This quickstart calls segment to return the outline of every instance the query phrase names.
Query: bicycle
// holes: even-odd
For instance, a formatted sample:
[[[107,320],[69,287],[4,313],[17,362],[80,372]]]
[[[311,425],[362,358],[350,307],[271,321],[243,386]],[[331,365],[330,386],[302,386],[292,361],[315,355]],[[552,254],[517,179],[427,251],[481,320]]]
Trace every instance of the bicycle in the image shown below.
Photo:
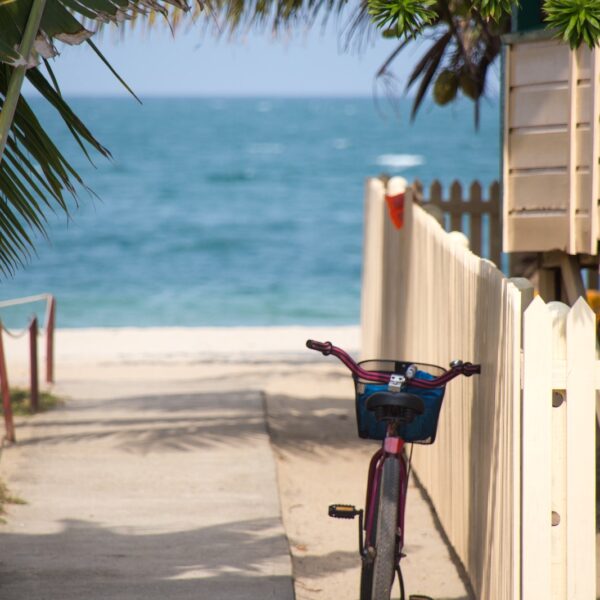
[[[398,577],[401,600],[405,600],[405,589],[400,566],[405,534],[404,519],[411,457],[406,458],[405,443],[430,444],[434,442],[446,383],[460,375],[469,377],[482,371],[480,365],[459,361],[451,362],[449,371],[434,365],[392,360],[370,360],[357,363],[343,350],[327,342],[309,340],[305,343],[309,349],[337,357],[352,373],[355,385],[356,416],[359,437],[383,441],[369,462],[365,511],[348,504],[329,505],[328,516],[345,519],[359,519],[359,552],[361,560],[360,600],[390,600],[395,577]],[[433,600],[427,596],[411,595],[409,600]]]

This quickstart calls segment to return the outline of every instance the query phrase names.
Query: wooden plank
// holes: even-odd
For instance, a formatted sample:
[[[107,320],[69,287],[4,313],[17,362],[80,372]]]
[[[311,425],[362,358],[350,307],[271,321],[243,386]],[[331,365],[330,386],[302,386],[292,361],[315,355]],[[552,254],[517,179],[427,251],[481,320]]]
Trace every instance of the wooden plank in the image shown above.
[[[512,415],[512,452],[511,463],[512,467],[513,489],[512,509],[513,513],[512,582],[511,600],[521,600],[521,512],[522,504],[521,441],[522,413],[523,399],[521,387],[522,365],[520,364],[513,382],[512,397],[515,404]],[[508,280],[519,290],[520,302],[519,311],[515,311],[514,316],[516,321],[514,325],[515,339],[515,344],[512,350],[516,356],[520,356],[523,344],[524,313],[534,299],[534,288],[531,282],[525,278],[518,277]]]
[[[508,216],[509,207],[512,203],[512,197],[508,186],[510,162],[511,163],[509,146],[510,132],[509,121],[510,93],[511,87],[510,80],[513,78],[511,73],[512,65],[512,46],[506,45],[503,48],[502,63],[502,80],[501,85],[503,86],[502,101],[502,180],[502,222],[507,224],[502,230],[502,250],[505,252],[510,252],[509,241]]]
[[[576,100],[575,104],[576,110],[576,120],[577,124],[588,124],[591,122],[592,106],[592,94],[589,80],[587,81],[579,81],[576,90]],[[576,56],[574,52],[572,56]]]
[[[566,371],[567,385],[567,508],[566,520],[567,532],[567,599],[572,600],[596,600],[595,515],[596,508],[595,489],[595,383],[594,379],[595,355],[595,314],[582,298],[574,304],[567,318],[567,367]]]
[[[362,334],[361,348],[362,358],[371,358],[379,355],[378,351],[381,343],[381,333],[383,325],[383,316],[382,311],[384,278],[383,267],[384,237],[382,233],[386,216],[384,183],[379,178],[368,178],[365,184],[363,251],[363,267],[361,293],[361,330]]]
[[[576,131],[578,119],[578,102],[581,95],[581,90],[578,84],[578,77],[577,52],[569,52],[570,63],[569,78],[569,101],[568,140],[568,165],[567,169],[568,179],[568,185],[567,208],[569,221],[567,251],[571,254],[576,253],[576,242],[575,219],[578,193],[577,195],[576,164],[577,159],[576,142]]]
[[[489,192],[490,215],[489,219],[490,227],[490,259],[499,269],[501,264],[502,236],[502,224],[500,218],[500,184],[496,181],[490,185]]]
[[[512,90],[510,97],[509,124],[510,128],[521,127],[560,125],[568,124],[569,114],[569,92],[566,84],[551,84],[547,86],[532,88],[517,88]]]
[[[524,316],[523,400],[522,417],[522,568],[522,600],[538,600],[542,598],[551,598],[551,473],[552,442],[551,438],[552,418],[552,390],[551,386],[552,364],[552,337],[550,315],[544,302],[538,297],[531,303]]]
[[[568,222],[566,214],[548,215],[524,212],[522,213],[510,213],[507,220],[506,227],[508,233],[507,246],[509,252],[534,252],[558,249],[565,250],[567,243],[567,234]]]
[[[569,130],[561,127],[549,131],[542,129],[517,129],[511,132],[509,140],[510,169],[533,169],[567,167],[569,160]],[[592,136],[589,126],[578,125],[575,132],[576,144],[576,167],[588,166],[591,164]]]
[[[527,171],[509,174],[508,185],[511,202],[508,211],[521,209],[534,210],[568,210],[569,182],[567,172]]]
[[[597,209],[600,198],[600,145],[599,141],[600,135],[600,93],[599,84],[593,86],[592,109],[593,118],[591,119],[590,132],[590,139],[589,162],[591,166],[591,188],[590,195],[588,199],[591,218],[590,219],[590,228],[589,245],[586,252],[593,255],[597,253],[597,240],[600,236],[600,226]],[[591,57],[591,67],[594,82],[600,82],[600,52],[596,46]]]
[[[473,181],[469,189],[469,207],[468,211],[470,215],[470,247],[473,252],[479,256],[482,256],[482,226],[481,211],[484,207],[483,204],[481,184],[477,181]],[[490,238],[497,233],[490,230]],[[477,210],[473,209],[477,206]]]
[[[575,214],[584,212],[589,216],[590,206],[589,198],[592,196],[592,173],[588,170],[581,171],[576,169],[575,180],[575,201],[574,212]],[[593,252],[594,255],[597,252]]]
[[[579,68],[579,79],[591,79],[592,67],[592,53],[586,45],[582,45],[577,51],[577,57]]]
[[[576,164],[578,168],[584,166],[589,167],[592,163],[592,129],[588,126],[578,126],[576,133],[576,149],[577,155]],[[565,145],[567,141],[565,138]]]
[[[566,127],[562,130],[549,132],[542,130],[517,130],[510,133],[509,143],[510,169],[516,169],[554,167],[566,167],[568,163],[568,133]]]
[[[566,501],[566,403],[555,402],[554,393],[560,394],[563,399],[562,388],[559,392],[553,384],[552,410],[552,466],[551,470],[552,478],[552,515],[557,518],[552,523],[551,531],[552,557],[551,575],[552,579],[552,600],[566,600],[566,525],[565,521]],[[566,359],[566,319],[570,307],[561,302],[551,302],[547,306],[552,322],[552,348],[553,366],[556,361]]]
[[[456,180],[451,184],[449,202],[446,204],[450,213],[450,231],[462,231],[461,224],[461,219],[463,212],[462,187],[460,183]]]
[[[426,201],[424,197],[424,191],[422,182],[417,178],[415,178],[412,185],[413,193],[414,197],[414,201],[418,203],[422,203]]]
[[[517,86],[561,81],[566,82],[568,78],[569,66],[568,48],[563,44],[555,41],[547,42],[520,43],[510,46],[513,57],[511,68],[511,86]]]
[[[439,180],[435,179],[431,184],[429,192],[429,202],[430,202],[437,206],[443,207],[442,186]]]

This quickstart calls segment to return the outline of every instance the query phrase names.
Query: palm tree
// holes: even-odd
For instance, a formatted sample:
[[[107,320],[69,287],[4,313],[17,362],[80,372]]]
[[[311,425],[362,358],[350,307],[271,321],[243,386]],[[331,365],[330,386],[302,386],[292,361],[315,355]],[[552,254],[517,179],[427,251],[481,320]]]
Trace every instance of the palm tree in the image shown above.
[[[319,15],[341,14],[347,7],[347,0],[196,0],[197,4],[191,5],[194,0],[11,0],[0,5],[0,273],[11,273],[28,259],[33,249],[32,232],[45,233],[46,211],[69,211],[71,203],[85,184],[45,131],[29,104],[20,93],[25,78],[58,113],[85,154],[95,151],[106,157],[111,156],[77,116],[62,95],[49,61],[56,54],[55,43],[87,44],[127,88],[125,83],[108,63],[92,40],[93,32],[106,25],[146,19],[151,23],[163,16],[173,29],[187,17],[215,24],[221,33],[231,34],[254,26],[275,30],[314,23]],[[361,0],[347,20],[345,31],[350,39],[374,31],[396,40],[396,46],[377,75],[385,80],[391,79],[390,65],[410,40],[419,36],[430,38],[431,44],[409,77],[407,87],[417,86],[413,109],[413,117],[429,89],[433,87],[433,97],[441,105],[456,99],[458,90],[477,103],[484,93],[488,69],[500,51],[500,35],[508,30],[512,0]],[[547,23],[573,47],[585,43],[592,47],[600,37],[600,2],[596,0],[543,0]]]

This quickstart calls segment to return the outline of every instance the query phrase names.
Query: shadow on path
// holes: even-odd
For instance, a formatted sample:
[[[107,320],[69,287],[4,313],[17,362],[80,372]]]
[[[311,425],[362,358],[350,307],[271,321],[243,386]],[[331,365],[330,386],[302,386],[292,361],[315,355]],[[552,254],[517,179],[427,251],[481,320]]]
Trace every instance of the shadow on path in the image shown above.
[[[290,576],[277,575],[285,572],[285,565],[281,568],[282,550],[286,550],[284,537],[277,534],[278,519],[256,519],[228,523],[187,531],[137,535],[105,528],[95,523],[71,520],[62,523],[64,527],[58,534],[42,535],[2,534],[3,559],[0,563],[0,597],[5,600],[129,599],[181,599],[185,598],[228,599],[267,598],[292,600]]]
[[[205,393],[166,395],[144,395],[114,399],[70,402],[66,406],[35,418],[28,423],[30,437],[18,440],[21,447],[34,446],[49,446],[61,444],[85,444],[104,440],[122,451],[140,454],[169,451],[188,452],[209,447],[228,445],[244,446],[254,437],[265,434],[265,428],[262,396],[256,392],[243,391],[232,393]]]

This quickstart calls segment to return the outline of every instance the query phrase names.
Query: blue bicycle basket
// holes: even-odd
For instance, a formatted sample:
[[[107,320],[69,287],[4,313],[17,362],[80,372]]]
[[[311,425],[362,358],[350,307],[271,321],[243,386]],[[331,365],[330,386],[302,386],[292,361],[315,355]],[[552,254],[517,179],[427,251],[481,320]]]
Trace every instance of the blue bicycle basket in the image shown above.
[[[411,423],[401,425],[398,430],[398,434],[407,442],[423,444],[430,444],[434,442],[436,435],[439,416],[445,391],[445,386],[429,389],[418,388],[407,383],[401,390],[419,396],[424,402],[424,411],[422,415],[417,415]],[[375,392],[388,390],[388,385],[370,382],[355,377],[356,411],[358,434],[360,438],[379,440],[384,439],[386,431],[386,422],[377,420],[374,413],[366,408],[366,399]],[[370,360],[359,363],[365,370],[404,375],[408,366],[416,365],[417,369],[416,378],[430,380],[443,374],[446,370],[434,365],[422,364],[405,361],[379,360]]]

